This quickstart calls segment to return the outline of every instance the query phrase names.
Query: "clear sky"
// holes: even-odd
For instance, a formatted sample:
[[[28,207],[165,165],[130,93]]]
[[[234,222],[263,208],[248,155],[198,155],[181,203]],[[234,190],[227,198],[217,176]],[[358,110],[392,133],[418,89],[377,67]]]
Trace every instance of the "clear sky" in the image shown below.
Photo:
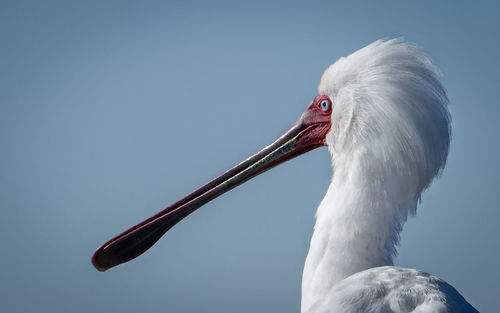
[[[159,210],[267,144],[289,127],[315,95],[321,73],[331,62],[380,38],[402,36],[422,47],[443,73],[443,82],[449,94],[454,122],[454,135],[446,171],[424,195],[416,217],[405,225],[396,265],[424,270],[450,282],[481,312],[494,312],[498,302],[499,288],[500,188],[499,89],[500,23],[498,2],[420,1],[319,1],[287,2],[91,1],[0,1],[0,237],[0,312],[220,312],[299,312],[301,273],[314,221],[314,211],[325,192],[331,176],[330,160],[326,148],[318,149],[262,175],[207,205],[172,229],[153,249],[134,261],[100,274],[90,264],[91,253],[104,241]]]

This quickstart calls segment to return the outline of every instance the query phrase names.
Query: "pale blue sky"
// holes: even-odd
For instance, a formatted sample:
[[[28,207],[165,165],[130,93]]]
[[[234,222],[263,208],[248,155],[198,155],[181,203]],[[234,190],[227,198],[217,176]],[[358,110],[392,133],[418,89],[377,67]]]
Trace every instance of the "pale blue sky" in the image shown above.
[[[314,96],[321,73],[331,62],[379,38],[402,36],[422,47],[439,67],[452,104],[454,135],[448,165],[443,175],[425,194],[417,215],[404,227],[397,265],[425,270],[450,282],[481,312],[494,312],[498,301],[500,217],[499,60],[500,50],[498,4],[422,1],[337,2],[333,1],[275,2],[103,1],[0,1],[0,234],[2,241],[0,264],[0,311],[5,312],[288,312],[299,312],[301,272],[312,230],[314,212],[327,187],[331,173],[327,149],[319,149],[272,170],[208,204],[180,224],[142,257],[102,274],[91,267],[90,256],[99,244],[186,194],[271,141],[291,125]]]

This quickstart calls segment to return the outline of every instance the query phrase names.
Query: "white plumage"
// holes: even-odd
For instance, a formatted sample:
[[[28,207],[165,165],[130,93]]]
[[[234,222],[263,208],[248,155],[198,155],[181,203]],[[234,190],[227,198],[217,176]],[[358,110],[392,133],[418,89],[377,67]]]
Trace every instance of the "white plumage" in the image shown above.
[[[323,74],[318,89],[320,94],[328,95],[333,101],[332,127],[326,138],[333,164],[333,177],[325,197],[317,209],[315,226],[303,274],[301,307],[303,313],[351,312],[476,312],[453,287],[433,276],[411,269],[392,267],[401,230],[408,216],[414,214],[422,192],[444,168],[449,148],[451,130],[447,95],[438,78],[439,72],[418,48],[399,39],[377,41],[334,63]]]

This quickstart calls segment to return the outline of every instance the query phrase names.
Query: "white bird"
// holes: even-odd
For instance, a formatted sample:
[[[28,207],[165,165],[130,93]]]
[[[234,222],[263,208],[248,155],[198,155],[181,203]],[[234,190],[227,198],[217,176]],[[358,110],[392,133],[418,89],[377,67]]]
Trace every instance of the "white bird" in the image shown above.
[[[207,202],[247,180],[278,164],[325,144],[332,155],[333,178],[325,196],[317,210],[315,226],[303,272],[301,313],[359,312],[379,313],[392,312],[478,312],[452,286],[438,278],[417,270],[394,267],[393,262],[401,230],[409,215],[414,215],[421,195],[445,166],[449,147],[451,130],[447,96],[439,80],[439,71],[418,48],[399,39],[377,41],[337,61],[324,72],[318,88],[319,92],[296,123],[273,143],[179,201],[107,242],[95,252],[92,261],[96,268],[102,271],[135,258],[151,247],[165,232],[183,218]]]

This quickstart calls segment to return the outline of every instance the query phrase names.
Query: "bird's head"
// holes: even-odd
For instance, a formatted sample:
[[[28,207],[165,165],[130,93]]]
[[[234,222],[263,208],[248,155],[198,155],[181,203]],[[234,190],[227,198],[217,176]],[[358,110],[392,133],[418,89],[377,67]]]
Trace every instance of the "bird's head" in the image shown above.
[[[445,90],[439,80],[439,72],[426,55],[415,46],[404,42],[400,38],[391,40],[379,40],[335,62],[323,74],[318,89],[319,94],[329,98],[332,104],[331,119],[331,127],[325,139],[333,158],[334,167],[349,163],[357,166],[369,176],[382,172],[386,175],[399,176],[407,183],[410,193],[419,194],[444,167],[449,149],[451,128],[450,117],[447,107],[448,101]]]
[[[374,179],[381,181],[383,176],[394,175],[405,178],[400,182],[410,182],[405,190],[414,195],[418,195],[425,188],[444,165],[448,151],[450,131],[446,94],[437,77],[437,71],[426,56],[415,47],[398,40],[380,40],[336,62],[325,71],[319,85],[319,94],[313,99],[297,122],[283,135],[271,144],[226,172],[160,212],[108,241],[95,252],[92,261],[96,268],[102,271],[137,257],[152,246],[171,227],[202,205],[253,177],[283,162],[320,146],[327,145],[333,157],[335,167],[346,168],[345,164],[354,164],[355,168],[346,169],[365,173],[366,180]]]

